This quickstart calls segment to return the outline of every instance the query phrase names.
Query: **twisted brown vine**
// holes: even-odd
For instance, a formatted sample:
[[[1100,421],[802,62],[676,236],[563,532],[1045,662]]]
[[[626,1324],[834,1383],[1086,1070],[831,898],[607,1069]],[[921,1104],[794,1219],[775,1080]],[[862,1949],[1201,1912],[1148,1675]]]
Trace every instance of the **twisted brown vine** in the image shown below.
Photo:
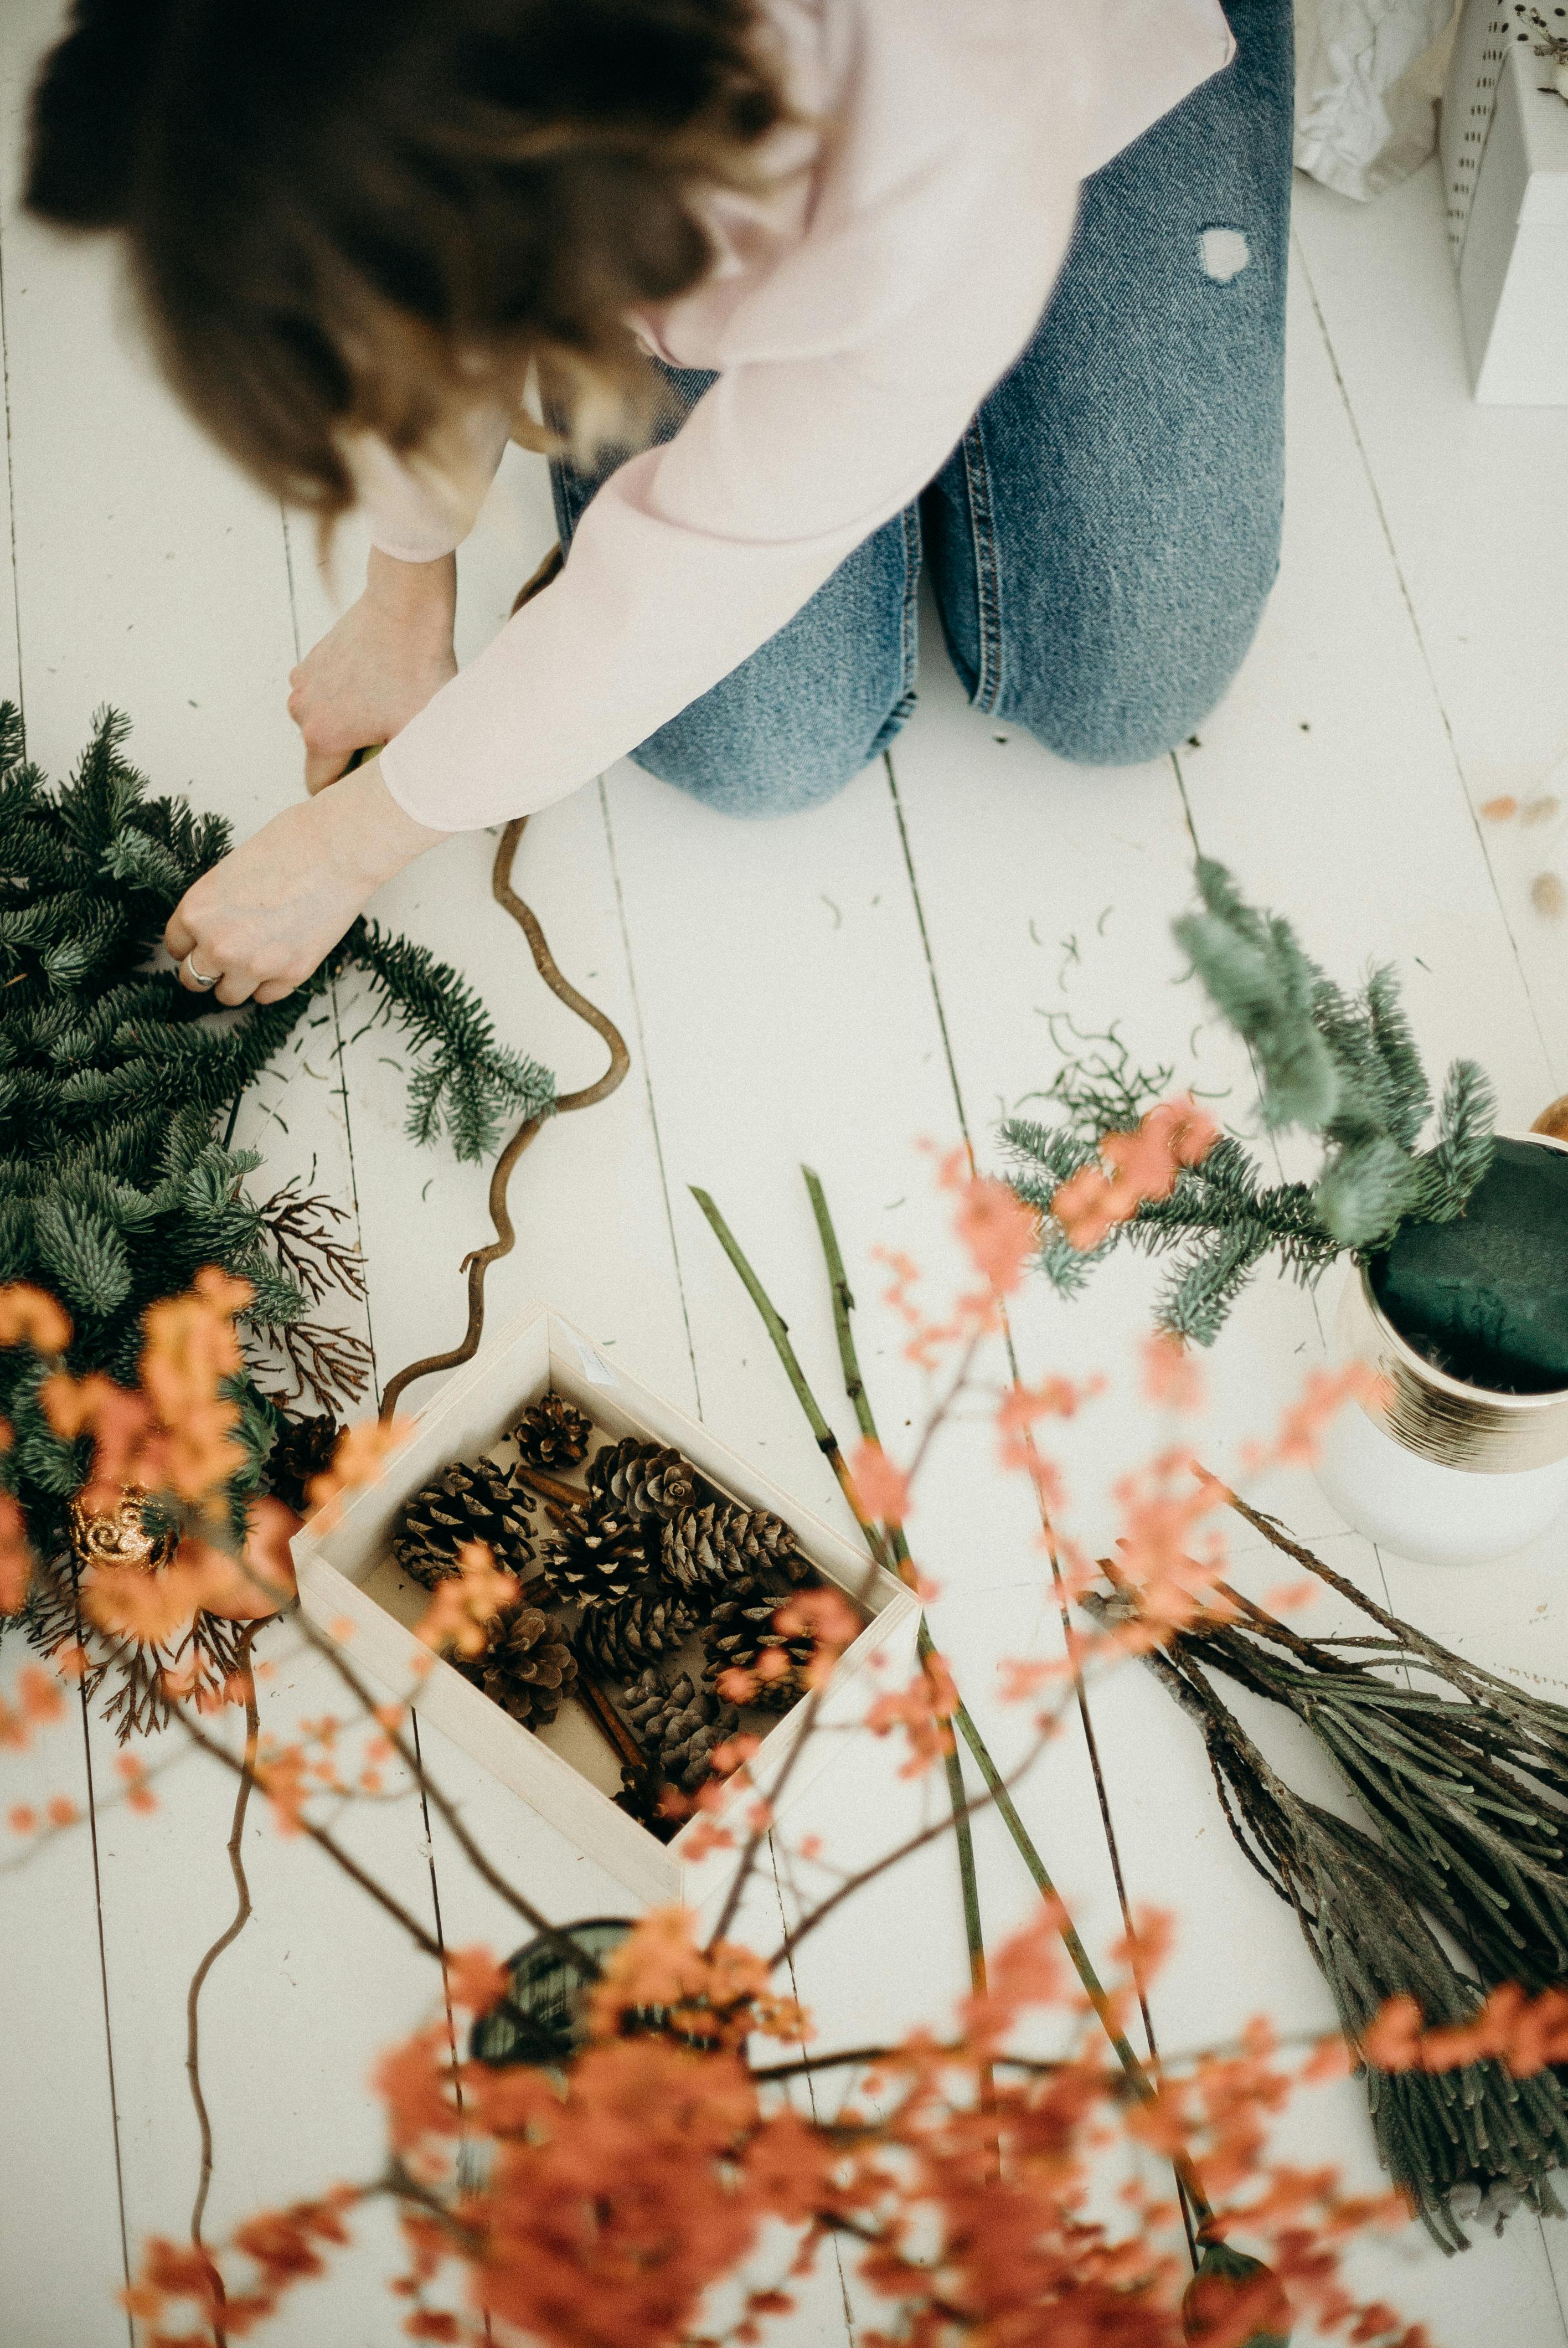
[[[242,1682],[246,1727],[244,1752],[228,1843],[228,1853],[238,1900],[234,1918],[203,1954],[190,1984],[187,2001],[187,2071],[200,2137],[199,2181],[190,2220],[190,2241],[205,2265],[213,2290],[212,2326],[215,2348],[225,2348],[229,2334],[223,2318],[226,2298],[222,2277],[203,2241],[202,2223],[213,2170],[212,2130],[200,2077],[199,2017],[200,1993],[213,1964],[245,1928],[252,1913],[251,1895],[241,1849],[259,1747],[260,1725],[255,1680],[250,1654],[259,1623],[247,1624],[240,1643],[238,1671]]]
[[[595,1106],[614,1092],[629,1071],[630,1057],[624,1040],[611,1020],[567,980],[558,967],[537,916],[510,886],[513,863],[528,819],[520,816],[506,824],[494,861],[491,884],[494,899],[521,927],[541,979],[556,996],[599,1034],[610,1050],[610,1065],[596,1083],[558,1097],[552,1114],[564,1114]],[[380,1416],[388,1420],[405,1389],[417,1380],[471,1360],[481,1341],[485,1318],[484,1290],[488,1266],[512,1251],[516,1237],[507,1197],[512,1172],[546,1120],[538,1115],[526,1119],[507,1143],[493,1169],[487,1203],[497,1238],[467,1254],[459,1268],[467,1280],[467,1326],[456,1348],[414,1361],[401,1368],[384,1390]],[[561,567],[560,549],[554,549],[521,590],[513,607],[514,613],[551,582]]]

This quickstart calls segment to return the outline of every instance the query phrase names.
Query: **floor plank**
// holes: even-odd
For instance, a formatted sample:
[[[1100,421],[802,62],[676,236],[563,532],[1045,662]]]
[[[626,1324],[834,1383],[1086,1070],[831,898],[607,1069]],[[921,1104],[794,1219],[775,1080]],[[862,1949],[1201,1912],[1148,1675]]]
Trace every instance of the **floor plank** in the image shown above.
[[[1360,463],[1375,495],[1450,748],[1476,809],[1504,796],[1537,807],[1535,821],[1481,822],[1481,835],[1509,929],[1530,983],[1556,1090],[1568,1084],[1568,932],[1531,902],[1531,884],[1544,870],[1568,880],[1568,668],[1553,653],[1568,622],[1568,587],[1560,553],[1568,526],[1568,409],[1480,407],[1471,402],[1435,162],[1372,207],[1357,207],[1310,183],[1300,186],[1296,231],[1308,291],[1328,336]],[[1539,803],[1550,798],[1560,805],[1542,821]]]

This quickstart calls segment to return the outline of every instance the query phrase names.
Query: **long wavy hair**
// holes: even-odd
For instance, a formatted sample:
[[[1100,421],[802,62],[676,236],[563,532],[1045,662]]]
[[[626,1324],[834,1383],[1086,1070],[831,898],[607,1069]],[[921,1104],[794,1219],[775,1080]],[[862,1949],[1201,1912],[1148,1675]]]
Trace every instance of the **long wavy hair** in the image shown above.
[[[514,438],[579,452],[603,438],[631,438],[651,407],[653,378],[626,323],[627,313],[680,296],[702,279],[712,257],[697,203],[704,189],[755,183],[759,144],[786,113],[754,0],[77,0],[70,30],[45,63],[34,94],[26,201],[33,213],[65,229],[121,237],[139,305],[164,372],[196,418],[261,484],[331,522],[355,497],[345,449],[364,432],[439,472],[476,405],[500,400],[515,416]]]

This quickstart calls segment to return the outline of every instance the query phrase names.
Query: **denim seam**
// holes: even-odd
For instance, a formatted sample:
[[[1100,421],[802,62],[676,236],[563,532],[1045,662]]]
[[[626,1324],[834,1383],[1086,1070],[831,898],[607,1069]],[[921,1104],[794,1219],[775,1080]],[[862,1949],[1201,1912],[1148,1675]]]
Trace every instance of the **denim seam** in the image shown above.
[[[990,479],[979,417],[967,428],[962,444],[967,507],[975,563],[977,625],[977,671],[971,704],[983,714],[994,711],[1001,693],[1002,643],[999,572]]]
[[[872,743],[868,757],[873,760],[890,746],[911,714],[916,704],[918,655],[918,592],[923,554],[917,504],[905,508],[902,517],[906,572],[901,619],[901,664],[899,694]]]

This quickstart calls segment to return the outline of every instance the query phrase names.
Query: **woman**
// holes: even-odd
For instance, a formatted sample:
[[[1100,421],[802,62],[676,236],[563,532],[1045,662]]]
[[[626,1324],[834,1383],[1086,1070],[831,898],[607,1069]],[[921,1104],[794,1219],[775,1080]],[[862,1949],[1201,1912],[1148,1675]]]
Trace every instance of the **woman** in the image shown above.
[[[1280,497],[1282,303],[1289,172],[1290,24],[1282,1],[1171,0],[79,0],[74,29],[47,62],[36,96],[27,202],[58,225],[119,238],[159,361],[193,413],[262,484],[329,521],[361,503],[374,538],[364,594],[292,675],[311,797],[265,827],[187,893],[167,931],[188,985],[271,1002],[303,979],[384,880],[448,832],[538,808],[629,753],[663,779],[733,813],[781,813],[830,796],[892,739],[914,703],[916,584],[927,562],[950,654],[973,699],[1071,758],[1128,764],[1180,741],[1225,689],[1250,639],[1276,567]],[[456,549],[509,437],[551,448],[565,568],[460,675],[452,652]]]

